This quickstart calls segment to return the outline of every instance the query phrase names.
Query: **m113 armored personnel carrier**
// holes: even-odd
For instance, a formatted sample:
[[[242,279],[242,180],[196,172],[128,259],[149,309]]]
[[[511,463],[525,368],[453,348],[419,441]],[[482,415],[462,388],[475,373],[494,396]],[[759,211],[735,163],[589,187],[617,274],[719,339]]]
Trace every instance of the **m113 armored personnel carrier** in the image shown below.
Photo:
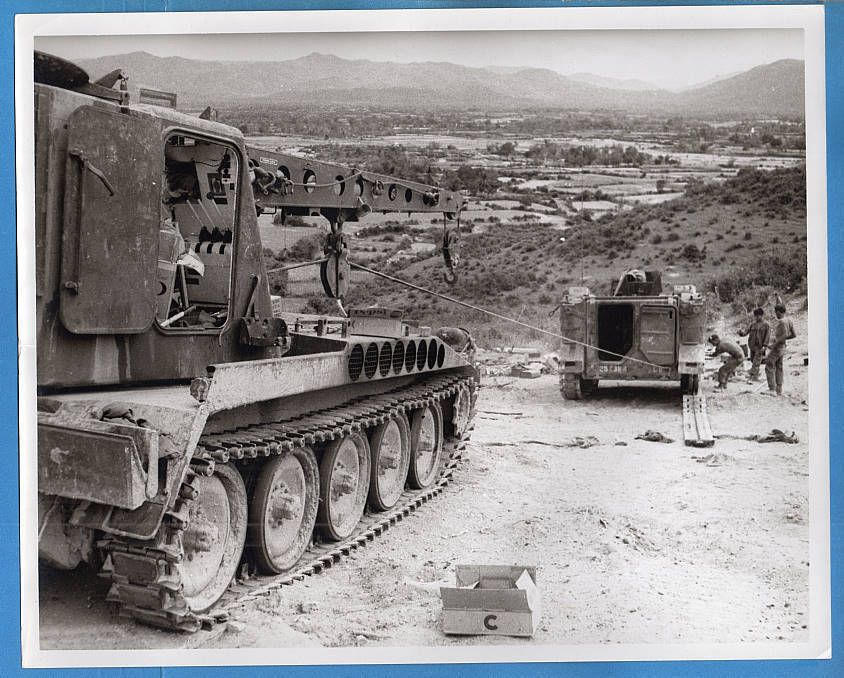
[[[584,287],[570,287],[561,304],[561,333],[564,337],[560,360],[560,379],[563,396],[567,399],[580,399],[594,392],[601,379],[679,381],[684,394],[696,394],[704,364],[706,312],[703,298],[692,285],[675,285],[670,293],[663,293],[660,273],[631,270],[620,277],[610,296],[593,295]]]
[[[284,316],[274,309],[256,215],[263,209],[283,209],[292,214],[323,214],[332,226],[320,268],[326,294],[341,299],[349,284],[350,263],[342,224],[373,211],[460,213],[462,196],[438,188],[297,157],[248,149],[238,129],[163,107],[130,102],[125,77],[118,70],[93,83],[84,71],[63,59],[35,53],[35,124],[39,555],[44,563],[69,570],[87,561],[111,581],[109,596],[125,615],[159,627],[195,631],[241,572],[274,576],[354,539],[381,514],[396,515],[434,487],[470,427],[477,382],[471,341],[454,342],[455,333],[413,328],[391,311],[370,308],[344,317]]]

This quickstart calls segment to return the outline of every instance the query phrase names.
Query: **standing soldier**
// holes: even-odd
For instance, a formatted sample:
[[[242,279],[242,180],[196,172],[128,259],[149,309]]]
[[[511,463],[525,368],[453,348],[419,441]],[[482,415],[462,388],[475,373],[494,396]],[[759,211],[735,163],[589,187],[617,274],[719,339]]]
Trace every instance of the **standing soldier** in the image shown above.
[[[739,332],[739,336],[748,336],[748,347],[752,363],[752,367],[749,375],[751,381],[759,381],[760,366],[765,356],[765,351],[769,342],[770,328],[768,324],[764,319],[764,310],[761,308],[756,308],[753,312],[753,321],[747,330]]]
[[[777,304],[774,309],[777,320],[773,329],[773,335],[765,362],[765,368],[769,391],[778,395],[782,395],[783,379],[783,360],[787,341],[796,337],[792,320],[786,316],[786,307],[782,304]]]
[[[726,389],[728,381],[737,368],[744,361],[744,354],[740,347],[735,343],[727,340],[721,340],[717,334],[714,334],[709,337],[709,343],[716,347],[714,354],[716,356],[722,353],[727,353],[727,359],[718,370],[718,384],[717,388],[722,390]]]

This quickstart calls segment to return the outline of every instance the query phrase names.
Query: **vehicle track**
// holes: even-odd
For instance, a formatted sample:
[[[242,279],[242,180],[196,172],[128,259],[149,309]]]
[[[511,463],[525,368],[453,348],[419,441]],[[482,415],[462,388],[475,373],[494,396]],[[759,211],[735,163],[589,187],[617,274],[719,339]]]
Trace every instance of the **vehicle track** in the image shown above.
[[[182,593],[182,582],[178,566],[183,554],[182,537],[187,526],[190,502],[198,495],[191,482],[197,474],[213,475],[215,464],[235,463],[287,453],[299,446],[319,444],[380,424],[402,412],[408,412],[446,398],[464,387],[469,388],[474,409],[475,384],[473,376],[451,375],[433,376],[424,382],[376,396],[363,397],[343,405],[289,420],[252,426],[228,432],[203,436],[197,445],[191,468],[172,510],[167,512],[158,534],[150,542],[112,536],[99,544],[105,554],[101,575],[113,582],[106,600],[119,605],[120,614],[157,627],[192,632],[226,618],[229,611],[256,597],[316,574],[381,534],[442,491],[463,455],[471,424],[462,437],[444,441],[445,452],[438,480],[428,489],[405,491],[396,506],[384,513],[366,513],[352,535],[341,542],[313,543],[294,569],[284,574],[244,579],[231,585],[220,601],[207,613],[197,613],[190,609]]]

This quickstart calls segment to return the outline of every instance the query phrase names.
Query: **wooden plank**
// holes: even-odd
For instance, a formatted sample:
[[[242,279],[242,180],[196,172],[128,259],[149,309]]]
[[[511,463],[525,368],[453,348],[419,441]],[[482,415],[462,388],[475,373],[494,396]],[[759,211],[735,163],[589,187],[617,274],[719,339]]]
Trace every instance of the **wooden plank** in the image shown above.
[[[709,422],[705,396],[701,395],[684,395],[683,400],[683,419],[684,441],[686,445],[700,447],[710,446],[714,445],[714,439]]]
[[[711,430],[705,396],[696,396],[696,403],[698,408],[697,412],[698,432],[701,443],[706,446],[714,445],[714,437]]]
[[[694,420],[693,406],[692,401],[692,396],[688,395],[683,395],[683,425],[684,441],[686,445],[695,445],[697,438],[697,432]]]

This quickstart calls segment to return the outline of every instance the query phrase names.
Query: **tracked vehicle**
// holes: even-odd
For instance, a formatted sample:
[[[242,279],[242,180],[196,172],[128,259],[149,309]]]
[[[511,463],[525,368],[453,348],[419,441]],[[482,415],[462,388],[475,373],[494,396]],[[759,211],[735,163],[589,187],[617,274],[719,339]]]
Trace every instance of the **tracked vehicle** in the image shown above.
[[[585,287],[570,287],[560,304],[561,333],[564,337],[560,360],[560,382],[563,395],[566,399],[580,399],[595,392],[601,379],[618,381],[639,380],[679,381],[683,394],[696,394],[703,369],[705,344],[705,307],[703,298],[692,285],[675,285],[670,292],[664,292],[659,272],[634,270],[623,273],[609,296],[594,295]]]
[[[350,278],[349,250],[342,224],[373,211],[460,213],[462,196],[438,188],[325,163],[247,148],[239,130],[169,108],[130,102],[124,75],[119,70],[95,82],[70,62],[36,52],[35,87],[39,557],[44,563],[67,570],[89,562],[111,582],[108,598],[127,616],[164,628],[193,631],[208,619],[236,576],[283,576],[308,562],[333,557],[404,514],[433,491],[470,428],[477,383],[472,342],[406,324],[395,312],[375,308],[333,316],[282,315],[270,291],[256,215],[262,211],[325,215],[331,227],[320,271],[327,295],[342,300]]]

